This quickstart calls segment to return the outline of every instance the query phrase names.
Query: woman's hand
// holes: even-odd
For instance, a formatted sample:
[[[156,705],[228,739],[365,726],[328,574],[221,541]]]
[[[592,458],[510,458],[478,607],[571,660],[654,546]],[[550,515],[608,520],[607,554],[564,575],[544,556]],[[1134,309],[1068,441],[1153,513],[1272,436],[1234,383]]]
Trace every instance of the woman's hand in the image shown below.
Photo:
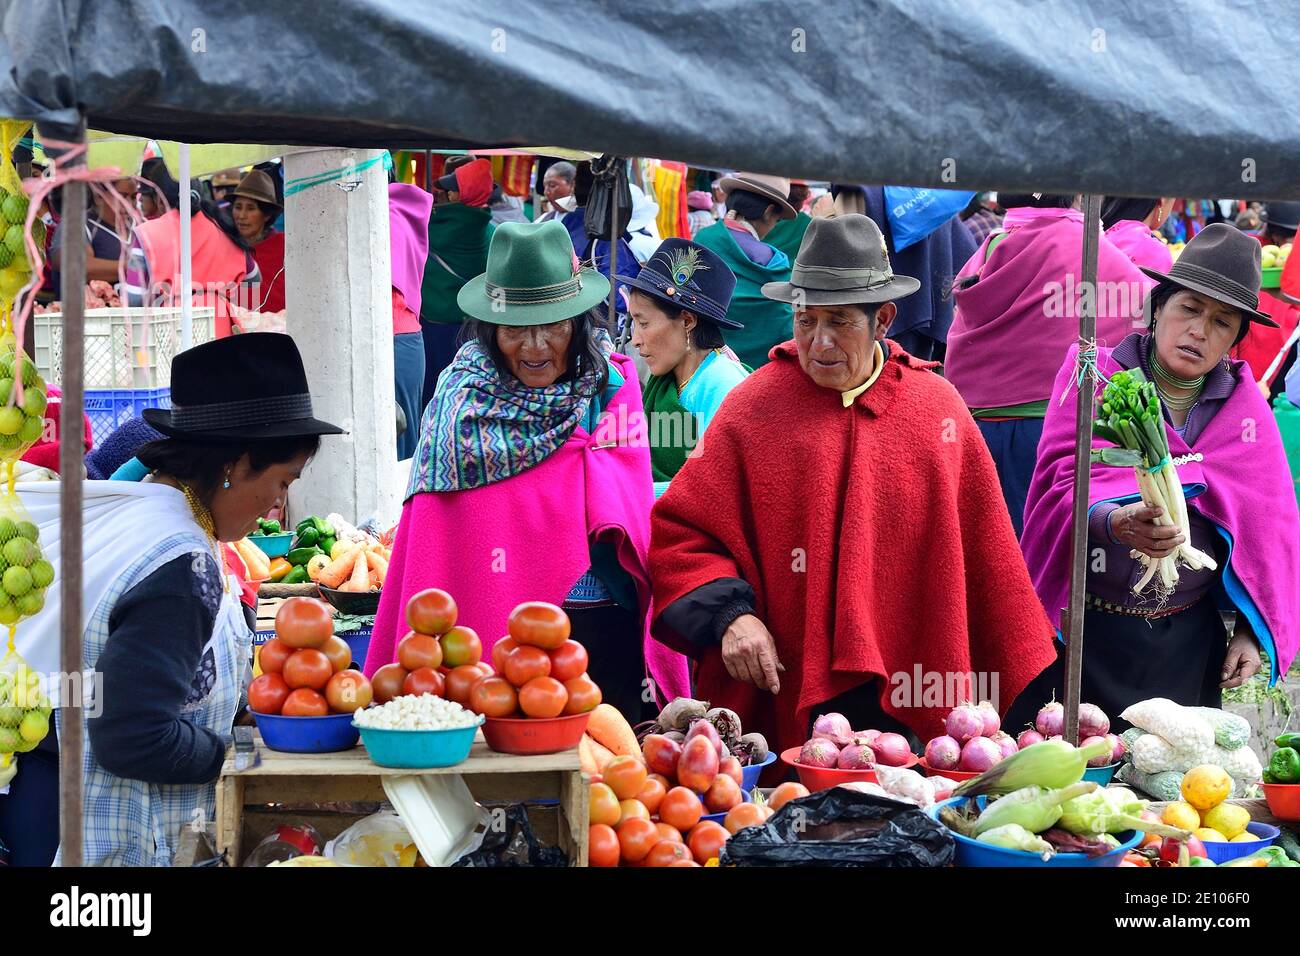
[[[723,661],[730,676],[737,681],[748,683],[776,694],[780,689],[779,672],[785,671],[778,659],[773,637],[760,619],[753,614],[744,614],[734,620],[724,633],[722,644]]]
[[[1170,555],[1186,540],[1176,525],[1159,525],[1155,521],[1166,513],[1159,507],[1149,507],[1141,501],[1115,509],[1110,515],[1110,532],[1115,539],[1148,556],[1157,559]]]
[[[1225,689],[1239,686],[1261,669],[1262,663],[1258,645],[1253,635],[1238,630],[1228,645],[1222,671],[1221,688]]]

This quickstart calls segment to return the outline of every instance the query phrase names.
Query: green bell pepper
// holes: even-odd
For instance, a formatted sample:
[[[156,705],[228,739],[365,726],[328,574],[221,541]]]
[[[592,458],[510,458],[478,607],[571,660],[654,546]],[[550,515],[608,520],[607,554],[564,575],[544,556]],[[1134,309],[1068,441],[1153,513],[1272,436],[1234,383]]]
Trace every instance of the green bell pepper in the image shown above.
[[[1300,733],[1294,732],[1280,734],[1274,741],[1275,745],[1282,748],[1291,748],[1300,751]]]
[[[302,565],[294,566],[292,571],[282,579],[281,584],[298,584],[309,583],[310,579],[306,567]]]
[[[1300,783],[1300,752],[1290,747],[1280,747],[1271,757],[1268,767],[1268,771],[1277,783],[1288,784]]]
[[[335,537],[335,530],[332,525],[324,519],[317,517],[313,517],[312,521],[318,533],[318,538]]]
[[[305,529],[299,534],[295,543],[295,548],[307,548],[317,546],[320,537],[314,526]]]
[[[266,535],[282,534],[282,526],[278,520],[274,520],[260,519],[259,524],[261,529]]]
[[[312,546],[310,547],[302,547],[291,550],[286,557],[290,564],[296,566],[305,566],[310,559],[315,555],[323,553],[319,547]]]
[[[333,548],[335,547],[336,541],[335,537],[323,537],[318,543],[318,547],[328,556],[332,555]]]

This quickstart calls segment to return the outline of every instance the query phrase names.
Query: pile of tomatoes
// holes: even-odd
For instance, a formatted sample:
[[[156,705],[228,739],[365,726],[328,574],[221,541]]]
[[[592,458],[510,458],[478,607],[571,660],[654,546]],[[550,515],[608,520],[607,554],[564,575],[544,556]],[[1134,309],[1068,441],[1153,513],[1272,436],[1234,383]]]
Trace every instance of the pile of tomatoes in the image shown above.
[[[606,765],[600,779],[590,783],[589,836],[589,863],[593,866],[702,866],[718,856],[728,837],[746,827],[762,824],[787,801],[810,793],[801,783],[784,783],[777,787],[765,803],[756,792],[754,802],[745,802],[740,761],[723,753],[722,740],[708,721],[697,721],[682,745],[664,735],[650,734],[642,743],[642,756],[617,756]],[[708,814],[726,813],[722,823],[702,818]]]
[[[458,607],[450,594],[437,588],[419,592],[407,603],[406,614],[411,631],[398,643],[398,661],[379,668],[372,676],[376,701],[382,704],[397,696],[430,694],[466,704],[471,686],[480,679],[493,673],[492,667],[482,660],[482,642],[473,628],[457,625]]]
[[[258,659],[262,674],[251,682],[248,693],[249,708],[257,713],[295,717],[319,717],[334,713],[351,713],[369,705],[373,696],[372,685],[360,671],[350,669],[351,651],[347,643],[333,633],[333,615],[329,606],[315,599],[296,597],[285,601],[278,610],[275,621],[276,636],[261,647]]]

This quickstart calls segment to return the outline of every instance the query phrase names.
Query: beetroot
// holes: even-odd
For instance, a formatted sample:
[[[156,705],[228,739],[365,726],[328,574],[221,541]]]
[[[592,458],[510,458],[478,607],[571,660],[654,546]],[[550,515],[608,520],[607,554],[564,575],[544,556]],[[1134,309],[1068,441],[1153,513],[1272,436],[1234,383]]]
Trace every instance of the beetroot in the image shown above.
[[[721,759],[722,742],[719,734],[711,722],[702,719],[695,722],[687,733],[686,738],[687,742],[698,736],[702,736],[709,740]]]
[[[1079,736],[1083,738],[1104,736],[1109,732],[1110,724],[1108,717],[1096,704],[1084,703],[1079,706]]]
[[[945,728],[947,735],[952,737],[962,744],[974,738],[982,735],[984,727],[984,715],[976,706],[967,704],[957,706],[950,712],[945,721]]]
[[[960,760],[961,752],[961,745],[956,739],[947,735],[941,735],[930,740],[925,747],[925,760],[928,767],[935,770],[949,770],[956,769]]]
[[[851,741],[853,733],[850,722],[841,714],[837,713],[830,713],[817,717],[813,726],[813,738],[822,738],[832,741],[838,748],[848,745]]]
[[[1103,738],[1112,744],[1112,748],[1111,763],[1117,763],[1122,759],[1126,752],[1126,747],[1120,737],[1111,733],[1106,733]]]
[[[912,758],[909,741],[901,735],[894,733],[882,733],[876,738],[871,747],[875,754],[876,762],[887,766],[898,767],[906,765]]]
[[[1033,744],[1043,742],[1046,738],[1036,730],[1032,729],[1026,729],[1020,733],[1016,739],[1019,749],[1023,749]]]
[[[798,762],[808,766],[823,768],[833,768],[837,766],[840,750],[832,741],[821,737],[816,737],[806,742],[801,750]]]
[[[1004,759],[1017,752],[1019,748],[1016,740],[1002,730],[988,736],[999,748]]]
[[[869,769],[875,765],[875,755],[870,747],[854,743],[842,749],[838,756],[836,765],[839,769],[850,770],[858,770]]]
[[[983,717],[983,731],[982,735],[991,738],[1000,731],[1000,717],[990,701],[981,701],[977,706]]]
[[[1043,706],[1037,714],[1034,722],[1036,730],[1046,738],[1057,736],[1063,734],[1064,705],[1054,701]]]
[[[1109,766],[1111,762],[1111,752],[1107,752],[1088,760],[1088,767],[1102,767]],[[1085,738],[1082,742],[1080,746],[1085,747],[1098,743],[1107,742],[1104,738],[1100,736],[1095,735]]]
[[[1002,753],[997,744],[988,738],[980,736],[972,739],[963,745],[958,769],[962,771],[982,773],[989,769],[1002,759]]]

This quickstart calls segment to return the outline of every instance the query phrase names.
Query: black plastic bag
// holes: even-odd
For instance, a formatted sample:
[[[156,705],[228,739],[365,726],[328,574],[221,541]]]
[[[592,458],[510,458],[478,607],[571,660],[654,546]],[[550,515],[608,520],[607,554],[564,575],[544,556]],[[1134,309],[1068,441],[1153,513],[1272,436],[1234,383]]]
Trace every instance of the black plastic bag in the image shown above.
[[[723,866],[815,866],[938,867],[952,863],[955,843],[946,828],[913,805],[839,787],[835,787],[787,803],[762,826],[741,829],[724,846],[720,861]]]
[[[452,867],[564,867],[568,865],[567,855],[559,848],[543,846],[536,838],[529,823],[526,811],[522,805],[512,804],[504,809],[505,826],[497,828],[489,828],[480,847],[455,861]]]
[[[619,157],[604,155],[590,163],[594,181],[585,205],[584,228],[587,236],[591,239],[610,240],[611,204],[617,207],[617,236],[622,236],[631,218],[633,205],[627,173],[627,161]]]

